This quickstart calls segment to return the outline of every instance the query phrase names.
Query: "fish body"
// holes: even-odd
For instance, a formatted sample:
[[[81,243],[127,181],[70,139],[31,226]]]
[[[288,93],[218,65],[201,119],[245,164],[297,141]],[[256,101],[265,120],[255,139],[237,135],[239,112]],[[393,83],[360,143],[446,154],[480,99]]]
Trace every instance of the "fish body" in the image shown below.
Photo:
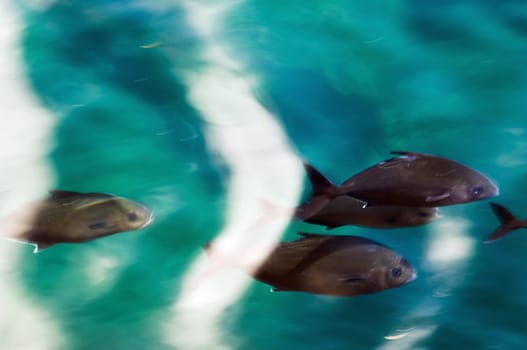
[[[341,296],[351,296],[378,292],[386,289],[399,287],[414,280],[416,276],[415,269],[399,254],[383,245],[369,239],[353,236],[318,235],[302,233],[302,238],[295,241],[280,243],[254,274],[255,279],[271,285],[275,291],[295,291],[326,295]]]
[[[440,157],[411,152],[391,151],[398,156],[379,163],[351,177],[340,186],[336,186],[321,174],[313,167],[307,164],[306,169],[314,188],[314,193],[308,204],[310,209],[306,211],[306,216],[311,216],[321,209],[337,196],[347,195],[363,202],[365,206],[399,206],[422,207],[436,207],[477,201],[498,195],[500,190],[491,180],[479,172],[455,161]]]
[[[313,215],[302,220],[306,222],[325,226],[329,229],[346,225],[352,225],[375,228],[389,228],[412,227],[426,224],[439,217],[437,208],[419,207],[387,206],[364,206],[365,203],[343,194],[332,199],[320,210]],[[303,213],[302,206],[296,212]]]
[[[520,228],[524,228],[527,229],[527,220],[522,221],[512,214],[508,209],[501,205],[494,202],[489,203],[491,208],[500,222],[500,226],[490,235],[486,238],[484,242],[488,243],[502,238],[510,232]]]
[[[386,160],[359,173],[344,182],[338,189],[338,193],[349,195],[362,200],[371,205],[393,205],[423,207],[432,207],[450,205],[477,201],[498,195],[499,191],[497,186],[483,174],[462,164],[445,158],[417,153],[392,151],[397,157]]]
[[[24,208],[20,209],[19,214],[6,218],[13,221],[7,238],[34,244],[37,251],[58,243],[79,243],[125,231],[137,230],[150,224],[153,219],[152,212],[142,205],[122,197],[101,193],[86,193],[52,190],[48,198]]]

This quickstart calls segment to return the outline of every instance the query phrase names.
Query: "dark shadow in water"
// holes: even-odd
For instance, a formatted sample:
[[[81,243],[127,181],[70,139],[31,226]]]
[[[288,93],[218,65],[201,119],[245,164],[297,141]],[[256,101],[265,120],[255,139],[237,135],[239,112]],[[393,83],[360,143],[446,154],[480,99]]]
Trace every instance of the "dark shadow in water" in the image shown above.
[[[62,117],[56,130],[56,147],[51,157],[58,177],[57,187],[72,190],[109,191],[145,202],[155,210],[167,212],[149,228],[137,233],[127,233],[81,245],[58,245],[36,255],[26,254],[21,265],[21,278],[30,294],[57,319],[66,339],[65,349],[167,349],[162,342],[163,326],[187,263],[214,234],[221,225],[223,183],[218,173],[218,160],[211,158],[206,148],[199,116],[187,102],[185,85],[173,74],[174,70],[198,68],[195,58],[200,46],[185,22],[184,13],[177,6],[157,11],[129,2],[90,1],[85,3],[58,1],[42,12],[26,14],[27,26],[23,42],[26,62],[32,83],[46,106]],[[100,264],[100,260],[93,258],[94,251],[127,262],[125,266],[114,266],[117,276],[113,284],[101,291],[90,280],[90,264]],[[165,202],[155,198],[170,197]]]

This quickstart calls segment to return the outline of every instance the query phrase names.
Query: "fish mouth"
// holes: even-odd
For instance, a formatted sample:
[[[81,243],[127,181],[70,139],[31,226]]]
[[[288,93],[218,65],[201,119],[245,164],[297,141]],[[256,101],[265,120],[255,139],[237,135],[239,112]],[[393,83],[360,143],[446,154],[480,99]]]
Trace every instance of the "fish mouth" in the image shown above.
[[[496,182],[492,181],[494,180],[489,180],[491,190],[490,191],[490,195],[491,197],[498,196],[500,193],[499,187]]]
[[[148,218],[145,222],[140,228],[141,229],[146,227],[150,225],[154,220],[154,214],[155,213],[151,212]]]
[[[418,275],[416,271],[413,271],[412,275],[410,277],[406,282],[405,284],[411,283],[412,282],[417,279]]]
[[[498,196],[500,193],[500,191],[497,185],[495,185],[495,187],[494,196]]]

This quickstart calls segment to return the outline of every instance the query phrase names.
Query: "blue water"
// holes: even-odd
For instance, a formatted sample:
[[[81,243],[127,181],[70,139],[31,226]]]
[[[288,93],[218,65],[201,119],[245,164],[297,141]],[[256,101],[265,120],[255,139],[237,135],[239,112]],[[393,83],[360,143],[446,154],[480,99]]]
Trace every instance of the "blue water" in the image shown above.
[[[156,211],[156,222],[142,232],[117,235],[81,245],[59,245],[34,256],[29,246],[15,263],[19,295],[49,315],[48,322],[60,331],[59,349],[200,349],[199,340],[195,346],[167,341],[167,334],[184,337],[185,330],[172,323],[172,308],[192,260],[201,252],[201,246],[219,233],[227,220],[229,179],[235,172],[207,135],[208,128],[214,125],[193,98],[190,74],[205,75],[215,60],[203,54],[211,44],[193,24],[188,3],[160,1],[58,1],[40,7],[29,1],[14,1],[24,23],[19,42],[27,80],[38,101],[54,118],[53,143],[46,160],[56,174],[55,188],[115,193],[144,203]],[[214,30],[214,39],[238,64],[234,76],[254,79],[251,96],[280,123],[297,158],[311,161],[336,183],[387,157],[390,150],[408,150],[439,155],[462,162],[487,174],[500,185],[500,202],[524,219],[527,215],[524,194],[527,188],[527,3],[518,1],[399,1],[251,1],[228,3]],[[480,243],[498,224],[485,201],[441,209],[443,218],[425,227],[387,230],[342,227],[334,233],[363,235],[385,243],[405,256],[420,271],[418,280],[401,288],[353,298],[335,298],[296,293],[270,293],[268,286],[254,281],[243,296],[224,309],[216,326],[225,334],[212,349],[520,349],[527,347],[527,268],[524,263],[527,237],[521,230],[493,244]],[[284,239],[294,239],[297,230],[322,232],[324,228],[294,222],[284,233]],[[93,282],[92,267],[106,272]],[[0,329],[0,350],[3,337],[11,328]],[[255,152],[253,162],[265,155]],[[310,190],[306,180],[303,199]],[[203,7],[213,7],[213,2],[202,2]],[[255,146],[241,143],[239,149]]]

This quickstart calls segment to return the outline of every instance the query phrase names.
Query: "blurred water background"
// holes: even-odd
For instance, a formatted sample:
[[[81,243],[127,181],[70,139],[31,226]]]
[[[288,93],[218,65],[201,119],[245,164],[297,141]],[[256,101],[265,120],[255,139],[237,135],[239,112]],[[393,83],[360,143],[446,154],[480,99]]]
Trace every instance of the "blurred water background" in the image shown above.
[[[203,244],[219,235],[223,252],[249,258],[264,253],[251,250],[255,240],[266,244],[279,239],[295,239],[297,231],[324,232],[320,226],[289,222],[283,214],[263,221],[266,201],[288,210],[311,191],[302,172],[300,159],[307,159],[338,183],[360,170],[387,158],[389,150],[407,150],[435,154],[460,161],[487,174],[501,186],[498,201],[523,217],[527,217],[525,194],[527,186],[527,3],[520,1],[388,1],[366,0],[297,1],[37,0],[2,0],[0,7],[1,166],[0,176],[2,221],[18,205],[44,196],[48,189],[107,192],[138,200],[155,210],[156,222],[145,230],[117,235],[80,245],[58,245],[35,255],[31,247],[0,240],[0,349],[134,350],[208,349],[524,349],[527,345],[527,291],[525,255],[527,244],[526,232],[517,232],[493,244],[480,243],[498,224],[485,202],[442,208],[442,219],[424,227],[392,230],[343,227],[334,233],[362,235],[383,242],[404,255],[419,271],[419,279],[401,288],[353,298],[335,298],[296,293],[270,293],[269,286],[255,282],[220,258],[212,270],[202,251]]]

